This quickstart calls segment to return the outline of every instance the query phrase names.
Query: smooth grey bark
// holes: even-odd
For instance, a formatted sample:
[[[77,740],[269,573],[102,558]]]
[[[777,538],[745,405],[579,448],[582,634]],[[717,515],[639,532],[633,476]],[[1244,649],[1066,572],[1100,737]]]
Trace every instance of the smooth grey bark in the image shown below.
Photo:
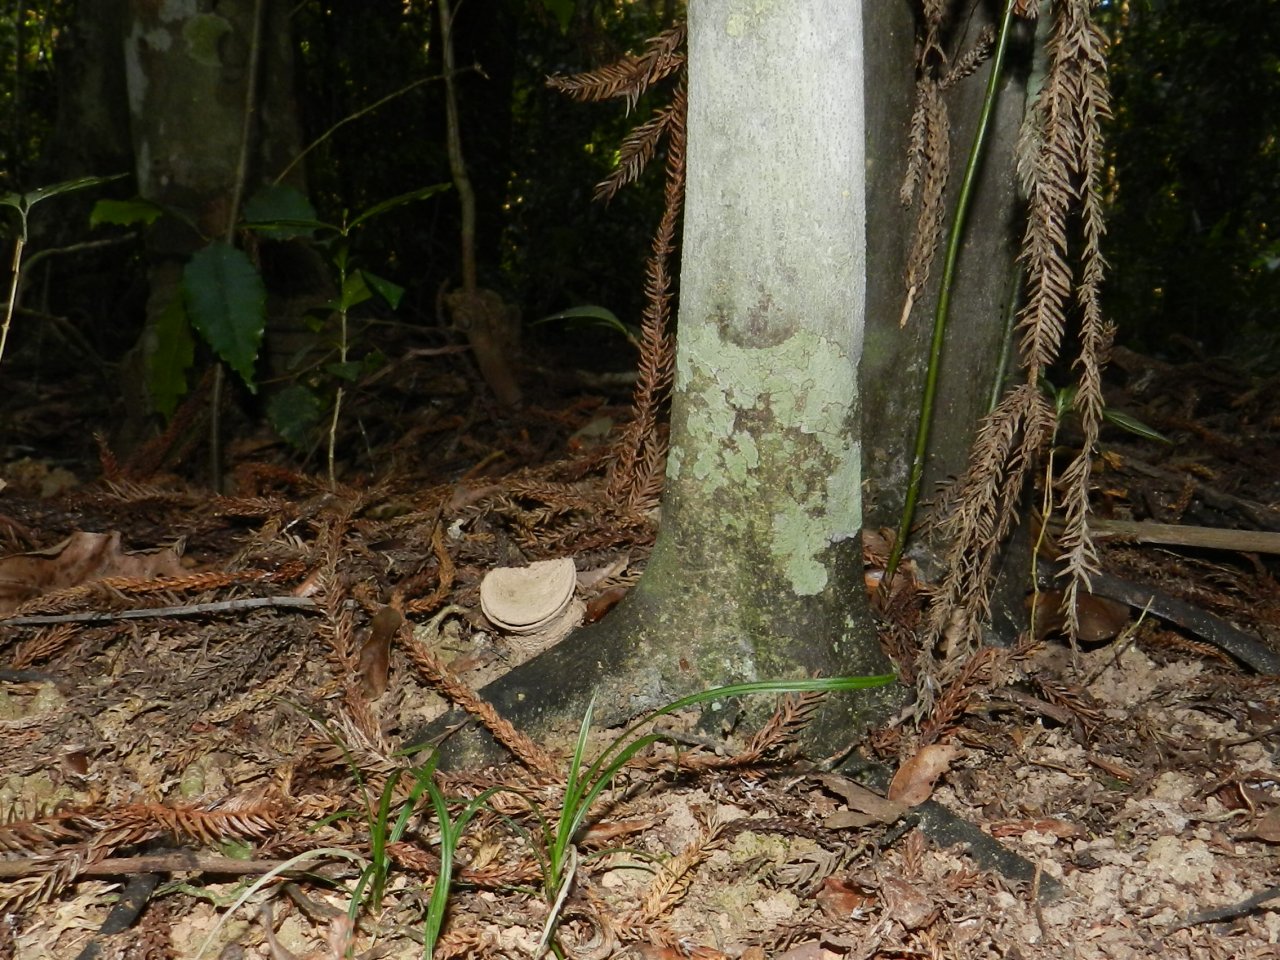
[[[890,672],[867,612],[861,571],[861,441],[857,370],[863,342],[866,272],[862,10],[846,0],[693,0],[689,7],[689,99],[687,173],[678,340],[667,481],[657,545],[641,581],[610,616],[486,688],[483,694],[527,729],[580,713],[588,690],[599,688],[598,714],[617,722],[697,689],[740,680]],[[832,699],[815,734],[819,741],[846,740],[862,722],[884,715],[889,694],[874,691]]]
[[[705,0],[690,6],[689,147],[677,360],[666,493],[658,542],[634,604],[645,615],[632,626],[657,647],[681,653],[703,681],[886,671],[866,610],[861,581],[861,442],[857,367],[864,339],[866,266],[862,10],[842,0],[768,4]]]

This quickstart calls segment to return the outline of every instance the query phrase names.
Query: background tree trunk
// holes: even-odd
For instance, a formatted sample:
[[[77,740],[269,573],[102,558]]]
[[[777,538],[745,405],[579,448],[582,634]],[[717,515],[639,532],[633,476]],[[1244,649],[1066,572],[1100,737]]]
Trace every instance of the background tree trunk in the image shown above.
[[[252,64],[255,0],[226,0],[216,4],[203,2],[179,8],[138,0],[130,0],[124,40],[130,122],[139,194],[187,216],[196,229],[173,217],[162,218],[146,232],[150,266],[146,329],[131,359],[136,373],[123,378],[140,392],[126,399],[132,426],[117,441],[127,449],[141,435],[152,406],[146,392],[145,359],[155,349],[155,323],[179,291],[182,267],[191,255],[210,240],[222,238],[240,212],[231,208],[245,126],[246,99]],[[271,181],[302,149],[295,94],[288,4],[263,2],[259,77],[243,196],[246,200],[258,186]],[[304,188],[300,165],[289,182]]]
[[[866,46],[867,91],[869,268],[867,286],[867,333],[860,371],[864,402],[866,524],[896,530],[907,488],[944,255],[939,248],[928,283],[905,326],[900,326],[908,260],[920,201],[906,208],[898,199],[906,171],[914,99],[903,94],[915,83],[916,27],[910,4],[864,0],[863,7],[872,41]],[[979,420],[987,413],[1008,311],[1018,278],[1015,263],[1021,232],[1022,209],[1012,157],[1026,107],[1033,32],[1022,20],[1017,20],[963,241],[952,302],[921,498],[932,498],[941,483],[963,471]],[[953,142],[943,203],[947,226],[951,223],[992,65],[988,58],[975,73],[944,91]],[[1025,539],[1005,555],[1010,571],[992,597],[997,633],[1011,639],[1026,616],[1022,603],[1029,546]],[[953,59],[974,47],[983,29],[998,26],[999,5],[970,0],[950,16],[958,34],[947,41]],[[913,554],[928,563],[932,549]]]

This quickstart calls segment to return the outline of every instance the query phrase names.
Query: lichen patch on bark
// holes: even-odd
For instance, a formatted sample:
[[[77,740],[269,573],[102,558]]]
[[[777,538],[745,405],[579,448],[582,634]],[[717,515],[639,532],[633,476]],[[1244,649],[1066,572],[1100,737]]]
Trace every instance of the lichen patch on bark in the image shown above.
[[[688,440],[673,447],[668,476],[674,481],[696,484],[705,500],[734,505],[721,522],[727,530],[764,537],[777,568],[798,595],[814,595],[826,587],[829,575],[822,554],[831,544],[856,537],[861,525],[861,447],[855,436],[857,392],[850,359],[836,343],[803,329],[777,343],[756,347],[734,344],[721,335],[718,323],[688,324],[681,331],[684,342],[677,363],[677,387],[688,398],[682,409]]]

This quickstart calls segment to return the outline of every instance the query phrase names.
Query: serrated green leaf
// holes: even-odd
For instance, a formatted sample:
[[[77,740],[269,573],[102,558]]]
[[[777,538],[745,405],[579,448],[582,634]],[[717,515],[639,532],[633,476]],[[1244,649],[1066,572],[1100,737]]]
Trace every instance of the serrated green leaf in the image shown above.
[[[314,432],[324,413],[325,401],[305,386],[298,383],[284,388],[269,400],[267,407],[268,419],[278,434],[295,449],[305,450],[314,439]]]
[[[90,214],[90,226],[95,227],[101,224],[128,225],[139,223],[149,226],[164,214],[164,209],[151,201],[141,198],[134,198],[129,200],[119,200],[103,199],[96,202]]]
[[[219,356],[240,375],[251,392],[256,392],[254,365],[264,330],[266,293],[262,279],[245,253],[225,243],[215,242],[197,252],[183,270],[183,283],[190,320]]]
[[[1131,416],[1121,411],[1104,409],[1103,416],[1105,420],[1130,433],[1145,439],[1172,445],[1172,440],[1151,427]]]
[[[316,212],[309,200],[302,192],[291,186],[279,184],[266,186],[254,194],[245,205],[243,226],[275,239],[287,239],[299,237],[311,237],[317,229],[337,229],[318,221]]]
[[[362,269],[360,272],[368,286],[394,310],[398,308],[405,292],[404,288],[384,278],[379,277]]]
[[[358,215],[349,224],[348,231],[354,228],[365,221],[382,214],[394,208],[412,202],[428,198],[451,187],[449,183],[440,183],[410,191],[379,203]]]
[[[149,391],[156,409],[167,419],[172,415],[178,403],[187,393],[186,373],[194,363],[195,345],[181,292],[177,292],[159,316],[155,328],[156,341],[154,350],[147,356],[147,378]]]

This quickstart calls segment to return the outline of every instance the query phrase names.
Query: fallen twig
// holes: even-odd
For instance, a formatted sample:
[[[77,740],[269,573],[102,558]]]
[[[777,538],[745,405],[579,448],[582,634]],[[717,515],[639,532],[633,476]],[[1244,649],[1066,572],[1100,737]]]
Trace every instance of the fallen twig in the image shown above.
[[[139,608],[115,611],[83,611],[61,614],[22,616],[6,618],[0,618],[0,626],[31,626],[78,622],[89,623],[162,617],[190,616],[211,613],[222,613],[263,608],[288,608],[308,610],[317,610],[315,602],[310,597],[276,596],[272,597],[255,597],[176,606],[149,608]]]

